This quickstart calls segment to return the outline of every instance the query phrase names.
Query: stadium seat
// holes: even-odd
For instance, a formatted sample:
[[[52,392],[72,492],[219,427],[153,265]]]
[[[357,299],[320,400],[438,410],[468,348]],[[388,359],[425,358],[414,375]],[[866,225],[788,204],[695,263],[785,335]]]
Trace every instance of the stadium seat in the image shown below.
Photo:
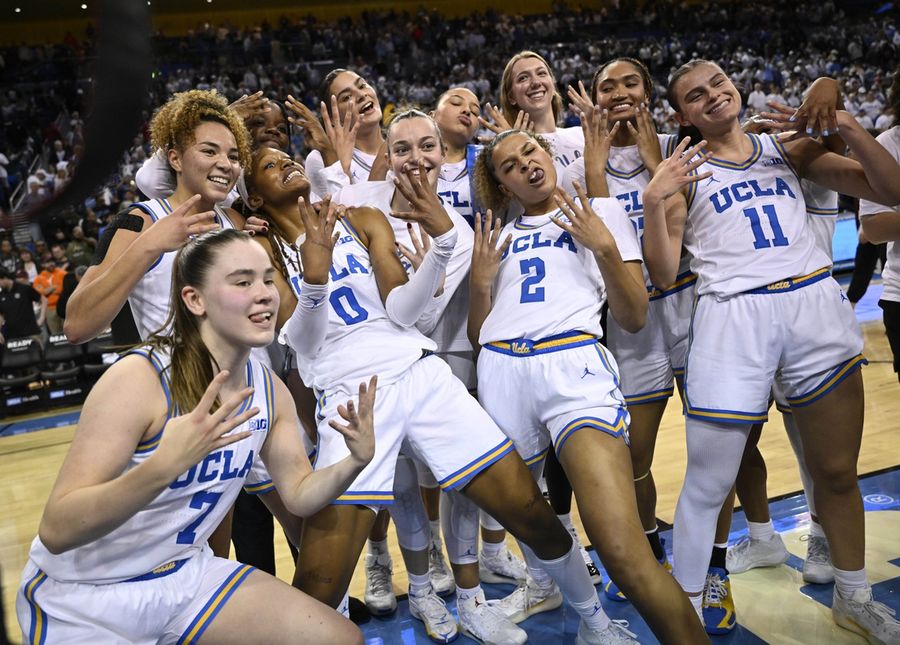
[[[0,389],[2,393],[4,416],[19,414],[40,406],[43,384],[41,380],[42,352],[39,342],[30,336],[25,338],[7,339],[0,360]]]

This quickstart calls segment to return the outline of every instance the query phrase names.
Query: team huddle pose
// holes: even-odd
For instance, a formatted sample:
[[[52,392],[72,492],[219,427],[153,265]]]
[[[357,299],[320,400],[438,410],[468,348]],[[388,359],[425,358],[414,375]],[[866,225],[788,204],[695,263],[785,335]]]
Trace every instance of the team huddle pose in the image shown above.
[[[105,373],[87,398],[72,444],[44,512],[17,598],[17,615],[28,643],[364,642],[346,615],[352,571],[368,540],[366,602],[376,614],[396,609],[384,539],[388,507],[408,572],[410,612],[435,642],[450,642],[461,632],[482,643],[525,643],[529,634],[516,623],[567,602],[579,616],[579,644],[636,643],[636,636],[605,613],[567,512],[573,490],[587,534],[610,577],[600,593],[634,606],[661,643],[696,643],[735,627],[728,572],[714,550],[716,521],[735,481],[753,424],[765,421],[772,394],[791,416],[811,507],[830,552],[835,623],[880,643],[900,642],[900,622],[872,596],[864,561],[864,515],[855,473],[863,422],[862,336],[815,233],[816,191],[837,191],[890,207],[900,203],[900,165],[840,105],[836,83],[817,80],[800,109],[772,119],[770,134],[747,133],[740,125],[741,97],[726,73],[712,61],[693,60],[672,73],[667,93],[677,121],[703,139],[658,134],[647,110],[654,82],[645,64],[629,57],[610,60],[568,97],[581,114],[581,127],[557,128],[562,102],[549,63],[533,51],[513,55],[500,78],[500,110],[486,105],[468,88],[450,87],[431,110],[399,110],[385,129],[375,88],[353,70],[337,69],[324,78],[320,117],[292,96],[283,104],[257,94],[230,105],[213,91],[179,93],[158,110],[151,125],[155,153],[137,178],[148,199],[115,220],[102,256],[69,300],[66,333],[77,343],[95,337],[128,301],[143,340]],[[231,508],[242,487],[260,493],[299,550],[293,585],[227,558]],[[688,466],[675,517],[673,566],[658,535],[651,467],[660,420],[677,384],[685,404]],[[537,483],[549,454],[556,469],[556,510],[545,502]],[[290,125],[303,129],[311,152],[303,165],[290,150]],[[480,581],[516,583],[507,597],[487,602]],[[476,156],[473,138],[480,122],[495,134]],[[504,529],[519,542],[524,564],[506,549]],[[439,596],[456,591],[458,622]]]

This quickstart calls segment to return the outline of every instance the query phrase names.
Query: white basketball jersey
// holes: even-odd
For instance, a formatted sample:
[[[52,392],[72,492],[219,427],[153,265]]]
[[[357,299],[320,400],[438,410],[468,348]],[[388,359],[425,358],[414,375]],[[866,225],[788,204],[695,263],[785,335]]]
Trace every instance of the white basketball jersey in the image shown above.
[[[886,262],[882,271],[883,290],[881,299],[893,302],[900,302],[900,241],[892,241],[887,243]],[[895,126],[878,135],[876,139],[891,155],[900,164],[900,126]],[[859,215],[862,218],[884,212],[900,212],[900,204],[891,206],[878,204],[867,200],[860,200]]]
[[[422,332],[437,342],[437,352],[466,351],[471,349],[466,333],[468,306],[467,278],[474,244],[474,233],[468,221],[443,199],[443,204],[457,231],[457,241],[447,266],[443,293],[439,298],[434,298],[417,325]],[[384,213],[392,227],[397,242],[412,250],[413,246],[406,221],[391,216],[391,202],[395,188],[391,181],[379,181],[351,185],[344,188],[334,198],[336,203],[348,206],[370,206]],[[409,276],[414,273],[412,265],[402,256],[401,261]]]
[[[479,340],[482,345],[491,342],[525,338],[536,340],[567,331],[582,331],[601,337],[600,315],[606,296],[603,280],[592,252],[581,245],[568,233],[551,221],[550,217],[560,210],[537,216],[521,216],[505,226],[500,239],[512,234],[512,241],[502,259],[494,284],[492,309],[482,327]],[[618,200],[614,198],[593,198],[591,202],[592,208],[602,219],[615,239],[623,261],[641,260],[640,248],[635,231]]]
[[[51,554],[37,537],[33,540],[30,556],[50,577],[58,581],[103,584],[123,581],[157,571],[173,562],[186,559],[207,548],[207,540],[232,506],[266,438],[275,415],[273,378],[270,372],[251,357],[246,366],[247,385],[255,387],[253,395],[236,414],[253,406],[260,408],[260,413],[228,434],[250,431],[249,437],[212,452],[173,481],[152,502],[110,533],[88,544],[57,555]],[[170,405],[169,419],[182,413],[172,407],[170,396],[171,369],[168,356],[158,350],[143,347],[132,352],[146,357],[159,373],[162,386]],[[126,470],[134,468],[148,459],[159,444],[165,427],[158,434],[138,444]]]
[[[801,188],[806,205],[806,211],[809,217],[809,225],[815,237],[817,247],[833,262],[833,241],[837,218],[839,213],[838,198],[838,193],[806,179],[801,179]]]
[[[809,224],[799,180],[778,140],[772,136],[747,134],[753,146],[749,158],[739,163],[715,159],[710,160],[697,169],[697,173],[712,172],[712,176],[688,187],[688,215],[683,242],[693,257],[691,268],[698,276],[698,294],[712,294],[724,298],[787,278],[803,276],[830,265],[830,259],[818,247]]]
[[[162,328],[171,309],[172,270],[176,252],[167,252],[160,256],[134,287],[128,298],[135,324],[141,339],[145,340],[154,332]],[[172,213],[173,208],[165,198],[132,204],[132,208],[138,209],[149,215],[154,223]],[[216,222],[223,228],[234,228],[233,224],[219,206],[215,206]]]
[[[584,135],[580,126],[565,128],[558,128],[552,133],[538,133],[540,137],[549,142],[552,148],[552,156],[557,169],[558,178],[562,175],[562,170],[584,154]]]
[[[423,350],[435,350],[435,344],[414,328],[404,328],[392,322],[388,317],[381,299],[367,249],[348,220],[344,218],[336,224],[335,229],[340,235],[333,252],[329,283],[328,327],[325,339],[314,359],[307,361],[298,356],[298,367],[301,377],[313,379],[307,385],[322,390],[344,384],[354,392],[359,383],[377,374],[381,383],[387,384],[397,379],[423,354]]]
[[[467,221],[471,228],[474,224],[474,214],[471,193],[470,175],[468,171],[467,159],[452,163],[444,163],[441,168],[438,182],[437,191],[444,205],[455,210]]]
[[[637,145],[619,147],[611,147],[606,168],[606,178],[609,195],[617,199],[629,217],[637,233],[641,245],[643,244],[644,216],[643,193],[650,181],[651,177],[640,156]],[[565,168],[561,187],[571,195],[575,196],[574,182],[578,181],[586,191],[586,176],[585,161],[582,157]],[[663,160],[671,155],[678,142],[676,135],[658,134],[661,153]],[[690,255],[683,251],[677,274],[682,274],[690,269]],[[648,288],[653,288],[646,265],[643,269],[645,281]]]

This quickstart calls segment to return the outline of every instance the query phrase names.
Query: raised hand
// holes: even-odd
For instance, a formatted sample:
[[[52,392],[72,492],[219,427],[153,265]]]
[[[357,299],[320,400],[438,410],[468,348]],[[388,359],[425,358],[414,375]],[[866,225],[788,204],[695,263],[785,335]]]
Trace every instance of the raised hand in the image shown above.
[[[453,223],[443,206],[434,188],[429,182],[425,167],[419,160],[413,168],[410,163],[398,177],[394,178],[395,187],[408,202],[410,206],[410,211],[391,211],[391,215],[409,222],[418,222],[427,234],[434,238],[439,237],[453,228]]]
[[[257,114],[262,112],[267,108],[268,100],[263,95],[262,90],[250,95],[245,94],[230,104],[228,107],[235,111],[242,120],[246,121]]]
[[[523,110],[520,110],[513,125],[513,129],[534,132],[534,125],[530,118],[529,114]]]
[[[421,224],[417,226],[418,230],[417,235],[412,223],[407,222],[407,229],[414,249],[410,249],[404,244],[396,243],[401,256],[407,259],[414,269],[418,269],[431,247],[431,239],[424,231]]]
[[[245,220],[243,230],[247,232],[252,236],[258,234],[265,236],[268,232],[269,223],[265,219],[252,215]]]
[[[305,230],[305,238],[300,247],[301,265],[304,269],[303,279],[310,284],[326,284],[328,280],[328,274],[331,268],[333,248],[337,241],[339,234],[334,231],[335,223],[343,211],[343,207],[332,203],[329,195],[314,207],[303,197],[298,198],[298,211]]]
[[[352,458],[359,464],[364,466],[370,462],[374,456],[375,451],[374,414],[374,407],[376,395],[377,376],[373,376],[368,384],[364,383],[359,384],[358,401],[358,409],[352,400],[348,400],[346,404],[338,406],[338,414],[348,423],[344,424],[338,423],[336,419],[329,420],[329,426],[342,435]]]
[[[672,154],[658,165],[656,171],[644,192],[644,200],[664,200],[683,189],[686,185],[711,177],[713,172],[709,171],[699,174],[690,174],[712,157],[712,152],[701,153],[702,148],[706,145],[706,141],[702,140],[694,146],[686,150],[691,137],[684,137],[676,147]]]
[[[479,115],[478,119],[480,124],[491,131],[495,134],[499,134],[505,131],[513,128],[506,119],[501,110],[487,102],[484,109],[484,113],[490,117],[489,121],[483,116]]]
[[[636,142],[641,160],[652,175],[662,159],[658,137],[655,125],[646,104],[642,102],[635,108],[635,126],[629,121],[625,123],[629,132]]]
[[[228,371],[222,371],[212,379],[199,402],[191,412],[174,418],[167,423],[159,446],[153,455],[162,462],[170,465],[177,476],[195,465],[210,453],[223,447],[247,438],[252,433],[245,431],[229,434],[233,430],[258,414],[260,410],[255,406],[236,416],[232,416],[246,399],[252,395],[253,388],[248,387],[226,399],[215,412],[210,412],[228,376]]]
[[[829,136],[837,133],[839,129],[836,112],[841,108],[840,85],[833,79],[824,77],[816,80],[808,89],[801,105],[795,110],[783,104],[773,101],[766,102],[775,112],[763,112],[759,115],[779,123],[784,123],[786,117],[791,129],[796,130],[798,136]],[[778,129],[787,130],[787,126]]]
[[[602,109],[597,106],[591,106],[589,110],[581,114],[581,125],[585,141],[584,152],[585,158],[598,168],[602,168],[604,173],[607,163],[612,142],[620,127],[621,122],[616,122],[611,129],[608,129],[608,110]]]
[[[160,253],[175,251],[180,248],[192,237],[211,231],[218,230],[219,226],[215,221],[215,211],[207,211],[190,215],[186,215],[199,201],[201,197],[198,193],[184,202],[170,214],[157,220],[141,236],[143,243],[149,244],[152,249]]]
[[[567,232],[584,247],[598,254],[605,254],[617,247],[615,240],[606,225],[593,209],[583,188],[579,182],[573,182],[580,203],[576,203],[564,190],[557,188],[554,198],[561,213],[568,221],[557,215],[551,215],[551,220],[558,226]]]
[[[498,242],[502,229],[502,223],[499,218],[493,219],[491,210],[487,210],[484,218],[480,213],[476,213],[475,217],[473,253],[470,274],[470,284],[489,291],[497,274],[501,260],[512,240],[512,235],[508,234],[502,243],[498,247]]]
[[[294,115],[288,117],[289,122],[303,130],[307,144],[312,148],[320,152],[326,165],[330,165],[339,159],[332,143],[316,115],[304,104],[289,94],[285,105]]]
[[[347,110],[343,115],[339,109],[336,96],[332,94],[330,114],[324,102],[321,103],[320,110],[325,131],[332,145],[345,173],[350,177],[350,167],[355,146],[356,138],[360,125],[360,121],[355,110]]]
[[[576,108],[580,115],[586,114],[592,111],[594,104],[589,94],[582,81],[578,81],[578,90],[569,85],[567,89],[567,94],[570,101]]]

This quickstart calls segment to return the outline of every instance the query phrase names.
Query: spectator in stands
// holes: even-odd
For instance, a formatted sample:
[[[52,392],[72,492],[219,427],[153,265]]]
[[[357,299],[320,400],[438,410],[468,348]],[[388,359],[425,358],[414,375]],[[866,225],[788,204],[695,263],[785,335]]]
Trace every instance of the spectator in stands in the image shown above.
[[[73,265],[66,254],[65,234],[60,228],[55,233],[57,241],[51,244],[50,250],[54,261],[57,267],[64,271],[70,271]]]
[[[25,272],[29,284],[31,284],[37,276],[39,272],[39,266],[34,260],[33,252],[27,248],[23,248],[19,250],[20,266],[20,270]]]
[[[0,336],[0,344],[5,344],[7,338],[39,337],[41,332],[48,309],[48,300],[31,286],[14,281],[12,274],[0,268],[0,325],[2,329]],[[32,303],[40,303],[39,313],[36,317]]]
[[[64,279],[66,272],[57,266],[56,261],[51,257],[44,265],[32,285],[36,291],[47,298],[47,308],[46,319],[48,328],[51,334],[58,334],[63,332],[63,323],[56,311],[57,304],[62,291]]]
[[[0,242],[0,267],[13,275],[20,267],[20,261],[18,256],[13,247],[11,240],[8,238],[3,238]]]
[[[72,230],[72,241],[67,245],[65,253],[72,266],[90,265],[98,240],[85,236],[83,229],[79,226],[75,226]]]
[[[64,320],[66,316],[66,306],[69,298],[76,289],[78,284],[87,270],[87,266],[83,264],[79,264],[73,272],[66,273],[64,277],[62,292],[57,303],[56,312],[60,319]]]
[[[895,112],[893,106],[888,105],[882,113],[875,121],[875,129],[882,132],[891,128],[895,120]]]

